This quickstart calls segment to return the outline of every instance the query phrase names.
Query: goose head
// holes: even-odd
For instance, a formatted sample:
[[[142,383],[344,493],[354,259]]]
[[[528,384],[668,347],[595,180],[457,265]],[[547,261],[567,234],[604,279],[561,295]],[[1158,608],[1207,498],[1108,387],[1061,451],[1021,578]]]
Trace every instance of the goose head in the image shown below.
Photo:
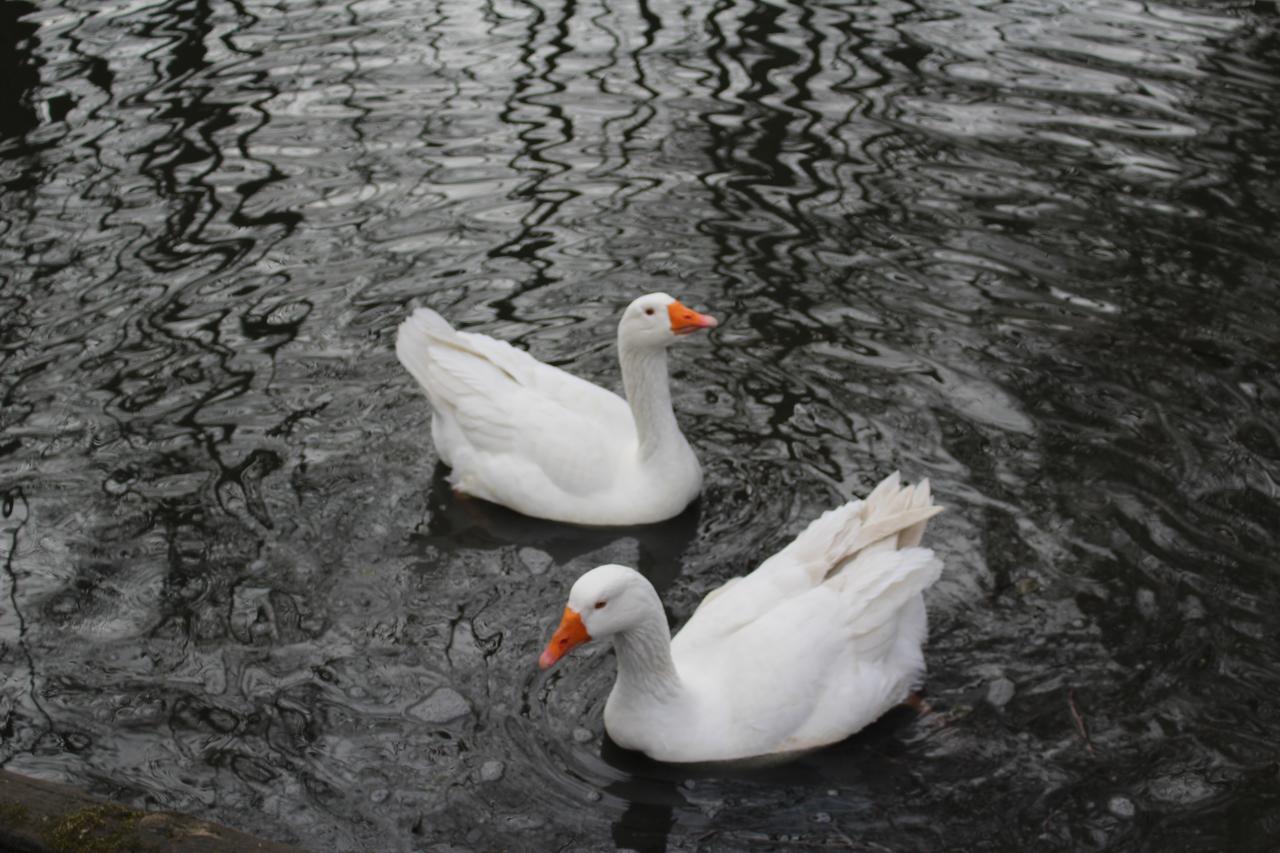
[[[539,659],[541,669],[547,669],[574,648],[587,641],[605,638],[637,627],[650,617],[655,607],[661,612],[653,587],[638,571],[620,565],[611,564],[600,566],[582,575],[573,586],[560,624]]]
[[[634,345],[657,347],[667,347],[679,337],[704,329],[715,328],[719,323],[714,317],[693,311],[666,293],[657,292],[644,295],[636,299],[625,309],[619,324],[619,337]]]

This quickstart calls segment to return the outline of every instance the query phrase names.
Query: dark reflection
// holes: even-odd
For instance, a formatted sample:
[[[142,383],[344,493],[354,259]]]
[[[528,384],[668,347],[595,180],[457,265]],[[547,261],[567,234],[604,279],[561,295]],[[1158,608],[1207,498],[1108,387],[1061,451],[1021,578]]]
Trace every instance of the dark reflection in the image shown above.
[[[803,310],[810,297],[799,284],[811,274],[804,255],[795,250],[815,237],[804,218],[795,215],[805,200],[840,188],[826,184],[810,165],[831,155],[826,141],[813,130],[819,117],[808,110],[814,97],[808,86],[821,69],[820,46],[824,37],[813,29],[813,12],[799,7],[759,5],[737,19],[734,33],[718,33],[721,47],[711,55],[722,70],[721,81],[727,85],[737,69],[751,82],[731,99],[741,120],[726,130],[715,124],[710,154],[718,172],[731,176],[717,190],[712,200],[722,214],[714,228],[718,249],[718,266],[727,271],[745,264],[768,272],[767,299]],[[792,48],[798,37],[806,49],[803,53]],[[767,322],[762,314],[755,319]]]
[[[22,18],[36,11],[36,5],[20,0],[3,0],[0,4],[0,136],[19,138],[37,126],[38,120],[31,98],[39,78],[31,47],[31,41],[38,30],[38,26]]]
[[[223,170],[227,155],[215,140],[231,129],[241,129],[235,138],[242,148],[255,128],[243,129],[243,119],[236,113],[255,101],[266,100],[274,91],[253,80],[228,96],[211,71],[207,48],[213,32],[213,7],[205,0],[174,0],[149,10],[142,34],[167,41],[167,50],[156,58],[158,79],[165,81],[159,92],[148,95],[146,100],[163,105],[155,117],[168,125],[168,132],[145,147],[143,171],[154,179],[157,190],[169,203],[165,234],[142,249],[141,256],[156,271],[172,272],[208,258],[220,259],[215,271],[223,272],[261,248],[262,238],[214,236],[228,229],[208,227],[223,216],[218,188],[205,178]],[[251,216],[243,209],[252,196],[285,178],[274,164],[258,162],[269,173],[238,182],[239,202],[226,216],[235,229],[281,227],[285,234],[272,234],[267,244],[288,234],[301,220],[297,211],[265,211]],[[235,4],[247,24],[255,19]]]
[[[24,610],[24,596],[16,566],[16,557],[19,547],[24,544],[22,533],[30,518],[31,508],[23,490],[18,487],[0,493],[0,535],[7,534],[4,544],[4,580],[7,592],[3,609],[9,611],[5,620],[9,638],[0,643],[0,661],[14,678],[18,677],[17,666],[24,665],[27,672],[24,681],[27,693],[17,708],[9,696],[0,706],[0,733],[4,747],[0,750],[0,766],[19,752],[36,748],[46,735],[54,735],[58,729],[41,700],[40,677],[36,658],[32,653],[27,635],[29,622]],[[22,717],[28,715],[34,711],[35,732],[22,724]]]
[[[685,804],[676,787],[637,781],[628,781],[605,785],[604,792],[627,802],[626,811],[613,823],[610,834],[614,845],[621,850],[634,850],[640,853],[658,853],[667,849],[669,832],[675,824],[674,812],[677,807]]]
[[[552,565],[562,565],[581,555],[601,550],[623,538],[633,540],[638,544],[638,563],[635,567],[646,576],[660,592],[668,588],[682,569],[681,558],[699,531],[700,501],[696,501],[673,519],[655,524],[626,527],[583,527],[528,517],[490,502],[456,494],[447,481],[448,469],[441,463],[435,468],[429,491],[428,519],[425,533],[413,537],[419,544],[440,547],[497,550],[514,546],[540,549],[550,556]]]
[[[568,28],[576,8],[574,0],[565,1],[547,10],[540,5],[531,7],[527,42],[522,47],[519,64],[526,71],[517,76],[500,119],[523,128],[519,136],[523,144],[521,152],[511,163],[512,167],[530,176],[512,196],[532,202],[528,213],[521,218],[521,227],[513,237],[488,251],[489,258],[509,256],[524,262],[531,274],[520,286],[521,293],[534,290],[554,280],[550,261],[542,255],[553,243],[550,232],[542,227],[574,193],[566,190],[547,190],[543,186],[548,180],[569,170],[572,166],[558,160],[553,152],[573,139],[574,129],[571,114],[549,97],[565,91],[565,85],[557,79],[558,61],[569,51]],[[507,319],[515,316],[506,298],[495,304],[501,318]]]
[[[605,785],[605,792],[625,802],[627,807],[612,825],[611,836],[617,847],[642,851],[665,851],[670,831],[680,815],[690,825],[686,828],[710,842],[725,821],[710,822],[696,816],[690,799],[703,801],[745,793],[748,818],[734,829],[749,830],[759,826],[762,836],[768,833],[770,815],[752,812],[754,808],[769,808],[764,802],[750,803],[755,796],[769,797],[767,792],[799,788],[812,790],[837,803],[852,786],[869,786],[868,800],[857,808],[876,811],[875,800],[902,796],[917,785],[900,738],[919,720],[915,712],[902,706],[846,741],[807,754],[739,762],[684,765],[662,764],[617,746],[605,735],[601,757],[612,767],[626,774],[627,778]],[[830,813],[820,812],[818,826],[809,829],[808,844],[844,846],[852,842],[839,825],[833,825]]]

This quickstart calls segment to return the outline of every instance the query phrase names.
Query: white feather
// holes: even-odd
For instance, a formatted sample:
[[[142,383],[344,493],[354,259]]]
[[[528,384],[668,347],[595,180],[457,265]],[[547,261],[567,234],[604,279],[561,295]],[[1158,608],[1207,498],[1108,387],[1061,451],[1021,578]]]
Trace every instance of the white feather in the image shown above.
[[[640,421],[626,399],[542,362],[504,342],[483,335],[457,331],[432,309],[419,308],[399,326],[396,342],[397,357],[422,388],[433,409],[432,434],[440,459],[452,468],[450,479],[458,490],[505,505],[529,515],[584,524],[637,524],[662,520],[680,512],[699,493],[702,471],[670,412],[664,349],[675,337],[669,324],[654,331],[643,324],[668,324],[666,306],[675,301],[664,294],[648,294],[629,305],[618,333],[623,370],[646,395],[638,403],[649,419]],[[640,430],[655,441],[641,452]],[[642,310],[660,304],[662,312]]]
[[[942,565],[931,550],[916,546],[927,519],[942,509],[932,503],[927,485],[902,486],[896,473],[885,479],[869,496],[823,514],[785,548],[747,576],[731,580],[707,596],[682,630],[671,641],[656,593],[642,575],[614,565],[598,568],[580,578],[569,597],[591,637],[615,636],[620,677],[605,707],[605,726],[615,741],[663,761],[690,762],[738,759],[810,749],[844,739],[904,700],[924,675],[923,646],[927,629],[922,593],[938,579]]]

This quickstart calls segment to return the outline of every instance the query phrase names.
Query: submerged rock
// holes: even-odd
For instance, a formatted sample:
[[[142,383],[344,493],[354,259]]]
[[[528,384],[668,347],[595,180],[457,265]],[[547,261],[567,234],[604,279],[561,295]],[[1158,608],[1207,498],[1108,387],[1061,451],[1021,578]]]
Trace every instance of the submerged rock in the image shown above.
[[[1160,778],[1151,782],[1148,789],[1152,797],[1169,803],[1188,804],[1202,800],[1216,793],[1216,788],[1197,775],[1192,773]]]
[[[1009,678],[999,677],[989,683],[986,698],[989,703],[997,708],[1002,708],[1014,697],[1016,690],[1015,685]]]
[[[470,705],[461,694],[449,687],[442,687],[433,692],[430,696],[409,708],[407,712],[409,716],[424,722],[433,723],[445,723],[470,713]]]
[[[543,574],[554,562],[552,556],[541,550],[531,547],[523,547],[518,550],[518,555],[521,561],[531,574],[538,575]]]
[[[1129,818],[1133,817],[1136,811],[1134,804],[1128,797],[1118,795],[1111,798],[1108,804],[1108,810],[1114,815],[1124,818]]]

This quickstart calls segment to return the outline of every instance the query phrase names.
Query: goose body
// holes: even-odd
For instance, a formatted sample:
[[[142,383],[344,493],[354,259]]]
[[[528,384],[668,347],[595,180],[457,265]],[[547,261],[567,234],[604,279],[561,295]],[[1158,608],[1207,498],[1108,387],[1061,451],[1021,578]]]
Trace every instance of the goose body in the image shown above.
[[[938,578],[942,566],[930,549],[918,547],[927,519],[942,510],[931,502],[927,481],[914,487],[902,486],[896,473],[880,483],[869,496],[825,513],[788,545],[747,576],[733,579],[709,594],[673,640],[655,589],[639,572],[617,565],[600,566],[583,575],[572,588],[562,622],[539,661],[545,669],[582,641],[612,636],[619,672],[603,713],[606,730],[616,743],[668,763],[733,760],[809,750],[844,739],[905,700],[923,677],[927,622],[922,592]]]
[[[422,387],[433,409],[432,435],[440,459],[451,468],[450,482],[457,491],[507,506],[526,515],[586,525],[629,525],[656,522],[678,515],[699,493],[703,476],[695,454],[679,428],[671,406],[665,350],[679,336],[716,325],[715,319],[692,311],[664,293],[642,296],[626,308],[619,324],[618,347],[627,399],[543,362],[502,341],[484,335],[455,331],[438,313],[421,307],[400,325],[396,343],[397,357]]]

